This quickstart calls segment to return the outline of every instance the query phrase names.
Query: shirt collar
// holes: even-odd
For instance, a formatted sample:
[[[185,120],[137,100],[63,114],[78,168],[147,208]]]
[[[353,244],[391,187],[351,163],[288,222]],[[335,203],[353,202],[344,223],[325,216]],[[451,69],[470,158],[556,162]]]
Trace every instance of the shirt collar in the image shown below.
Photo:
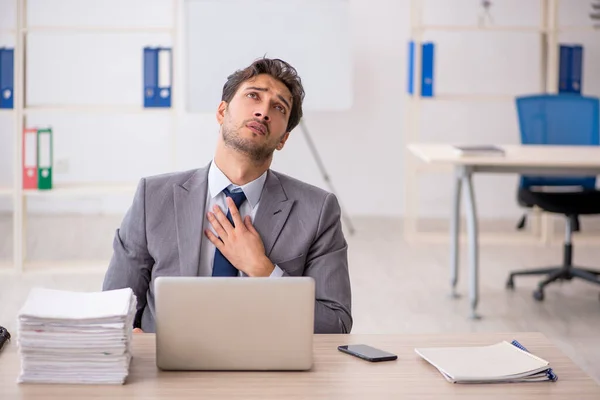
[[[226,188],[233,192],[237,189],[241,188],[246,196],[247,200],[250,204],[252,208],[256,207],[261,197],[263,188],[267,177],[267,171],[253,181],[241,186],[234,185],[219,168],[213,160],[210,165],[208,175],[208,184],[209,194],[211,198],[215,198],[219,194]]]

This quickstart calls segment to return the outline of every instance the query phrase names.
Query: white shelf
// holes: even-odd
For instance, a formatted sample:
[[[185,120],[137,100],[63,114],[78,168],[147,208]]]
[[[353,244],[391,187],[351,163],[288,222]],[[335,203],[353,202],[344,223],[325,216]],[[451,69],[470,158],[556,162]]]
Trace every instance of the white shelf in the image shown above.
[[[571,32],[599,32],[600,34],[600,26],[595,27],[591,25],[589,26],[570,26],[559,27],[555,30],[560,33]]]
[[[537,26],[483,26],[451,25],[422,25],[413,27],[413,32],[422,31],[422,32],[429,31],[440,31],[469,32],[520,32],[543,33],[547,31]]]
[[[104,274],[108,268],[110,260],[74,260],[70,259],[64,261],[60,260],[38,261],[29,261],[24,263],[23,273],[30,275],[42,275],[46,274],[50,275],[71,274]]]
[[[505,94],[436,94],[432,97],[419,97],[419,101],[484,101],[488,102],[509,101],[514,101],[518,94],[511,95]],[[408,96],[412,99],[416,98],[413,96]]]
[[[14,108],[10,109],[12,108],[0,108],[0,113],[12,113],[14,112]]]
[[[16,34],[17,31],[14,29],[0,29],[0,34]]]
[[[12,263],[8,261],[0,261],[0,276],[5,275],[13,275],[22,273],[24,275],[62,275],[85,274],[104,274],[108,268],[110,260],[83,260],[79,261],[75,260],[61,261],[51,260],[53,261],[42,261],[26,262],[24,266],[23,272],[16,271]]]
[[[27,106],[23,111],[25,115],[38,112],[49,112],[56,113],[54,112],[79,113],[122,113],[131,114],[164,113],[172,112],[172,108],[155,107],[147,108],[140,106],[134,106],[126,105],[122,106],[108,105],[84,105],[80,106],[74,105],[59,105],[55,106],[47,105],[42,105],[38,106]]]
[[[12,188],[0,187],[0,196],[8,196],[13,194],[14,192]]]
[[[545,29],[539,27],[527,26],[471,26],[449,25],[421,25],[413,28],[413,32],[439,31],[440,32],[518,32],[543,33],[566,32],[600,32],[600,26],[588,25],[590,26],[560,26],[554,29],[549,28]]]
[[[152,27],[150,26],[146,27],[142,26],[138,27],[120,27],[86,26],[33,26],[19,30],[23,33],[103,33],[121,33],[125,34],[130,33],[146,33],[150,34],[157,33],[162,33],[171,34],[175,31],[173,27]]]
[[[33,198],[38,197],[66,197],[89,196],[116,194],[133,194],[137,186],[136,184],[82,184],[64,185],[56,184],[53,188],[48,190],[28,189],[23,190],[24,196]]]

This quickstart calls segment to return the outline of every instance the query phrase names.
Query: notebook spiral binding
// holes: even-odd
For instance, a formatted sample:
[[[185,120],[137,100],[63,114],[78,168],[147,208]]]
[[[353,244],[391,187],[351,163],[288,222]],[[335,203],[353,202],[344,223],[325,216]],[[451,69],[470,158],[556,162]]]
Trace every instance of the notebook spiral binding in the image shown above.
[[[546,374],[550,381],[554,382],[558,380],[558,378],[551,368],[546,369]],[[525,347],[516,340],[512,340],[511,344],[524,351],[530,353]]]

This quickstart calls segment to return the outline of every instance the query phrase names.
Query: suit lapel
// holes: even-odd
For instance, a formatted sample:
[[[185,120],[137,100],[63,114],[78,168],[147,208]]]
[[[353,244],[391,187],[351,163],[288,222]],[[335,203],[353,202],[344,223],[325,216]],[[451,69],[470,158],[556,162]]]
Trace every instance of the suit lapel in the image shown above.
[[[269,256],[276,241],[290,213],[294,200],[288,199],[278,178],[270,169],[267,176],[257,212],[254,221],[254,226],[262,238],[265,249],[266,255]]]
[[[199,169],[183,184],[174,186],[174,201],[176,217],[177,236],[181,276],[197,276],[199,269],[199,262],[201,243],[204,238],[203,230],[204,216],[208,182],[208,165],[207,167]]]

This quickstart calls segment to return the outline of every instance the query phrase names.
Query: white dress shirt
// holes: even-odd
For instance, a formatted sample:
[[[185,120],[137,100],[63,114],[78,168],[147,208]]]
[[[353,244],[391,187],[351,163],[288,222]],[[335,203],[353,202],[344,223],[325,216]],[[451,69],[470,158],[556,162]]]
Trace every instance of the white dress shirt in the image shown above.
[[[267,172],[263,173],[260,177],[240,187],[231,183],[231,182],[219,168],[213,160],[209,166],[208,179],[208,186],[203,225],[200,257],[199,276],[212,276],[215,247],[203,232],[208,227],[218,238],[218,235],[208,220],[206,213],[210,211],[213,212],[213,206],[218,205],[226,216],[228,209],[226,202],[226,197],[223,191],[226,187],[231,192],[238,192],[242,190],[246,196],[246,201],[244,201],[239,209],[242,219],[249,215],[253,222],[259,206],[263,189],[267,176]],[[283,271],[277,265],[270,276],[273,277],[282,277]],[[242,276],[241,270],[238,276]]]

